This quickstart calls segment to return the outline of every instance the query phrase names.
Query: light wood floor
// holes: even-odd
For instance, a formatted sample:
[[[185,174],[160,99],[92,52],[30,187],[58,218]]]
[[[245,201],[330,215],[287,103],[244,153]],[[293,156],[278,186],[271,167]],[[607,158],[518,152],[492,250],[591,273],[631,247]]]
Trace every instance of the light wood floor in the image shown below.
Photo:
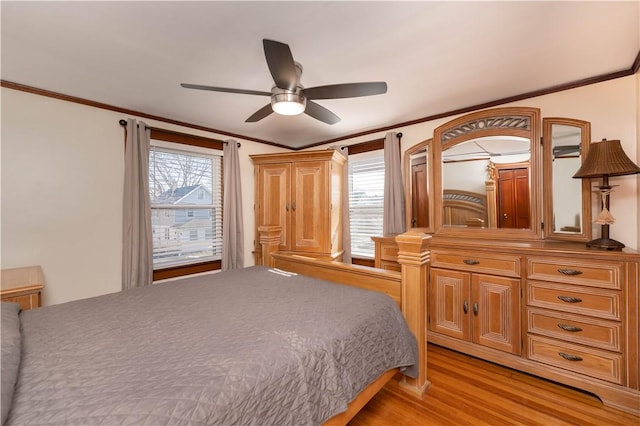
[[[542,425],[546,426],[561,425],[608,426],[621,425],[640,426],[640,417],[603,406],[599,399],[592,395],[433,345],[428,346],[428,375],[431,386],[422,400],[412,396],[398,389],[397,382],[393,379],[367,404],[349,424],[349,426],[367,426],[474,425]]]

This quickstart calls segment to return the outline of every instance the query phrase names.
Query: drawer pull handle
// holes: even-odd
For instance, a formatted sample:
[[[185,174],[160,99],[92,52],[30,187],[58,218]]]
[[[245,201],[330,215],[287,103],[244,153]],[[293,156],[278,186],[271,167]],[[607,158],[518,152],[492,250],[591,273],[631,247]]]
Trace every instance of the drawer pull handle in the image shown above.
[[[473,305],[473,313],[476,317],[478,314],[478,304],[476,301]]]
[[[569,303],[578,303],[582,302],[582,299],[574,297],[560,295],[556,297],[562,301]]]
[[[572,269],[558,269],[557,271],[562,274],[572,276],[580,275],[584,272],[578,270]]]
[[[469,305],[467,300],[465,300],[463,304],[463,310],[464,314],[468,314],[468,311]]]
[[[480,261],[473,259],[467,259],[463,260],[463,262],[468,265],[476,265],[480,263]]]
[[[582,361],[583,359],[582,357],[575,355],[568,354],[563,352],[558,352],[558,356],[559,355],[563,358],[569,361],[573,361],[577,362],[578,361]]]
[[[582,328],[575,326],[560,323],[556,325],[558,326],[558,327],[566,331],[573,332],[578,332],[582,331]]]

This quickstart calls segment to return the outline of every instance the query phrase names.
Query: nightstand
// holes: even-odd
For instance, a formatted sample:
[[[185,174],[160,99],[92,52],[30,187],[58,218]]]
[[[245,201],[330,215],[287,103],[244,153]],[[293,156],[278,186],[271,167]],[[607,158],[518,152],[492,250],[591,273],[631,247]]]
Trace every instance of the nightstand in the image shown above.
[[[12,302],[17,303],[25,310],[36,308],[41,306],[41,293],[44,286],[44,280],[42,270],[40,266],[23,267],[1,270],[0,297],[3,302]]]

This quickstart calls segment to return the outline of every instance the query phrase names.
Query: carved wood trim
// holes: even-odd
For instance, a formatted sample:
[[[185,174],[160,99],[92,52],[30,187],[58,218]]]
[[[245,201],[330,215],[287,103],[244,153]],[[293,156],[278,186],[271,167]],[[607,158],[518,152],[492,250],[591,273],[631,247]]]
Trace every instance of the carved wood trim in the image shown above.
[[[469,135],[475,132],[491,129],[495,129],[500,130],[504,129],[511,130],[521,130],[530,131],[531,127],[531,122],[530,117],[526,116],[512,115],[507,116],[501,115],[486,117],[466,122],[456,127],[450,129],[442,133],[440,142],[444,144],[448,141],[463,136]]]
[[[278,251],[281,238],[282,226],[258,226],[259,238],[259,243],[262,248],[261,253],[261,258],[262,260],[261,265],[272,267],[273,263],[272,254]]]

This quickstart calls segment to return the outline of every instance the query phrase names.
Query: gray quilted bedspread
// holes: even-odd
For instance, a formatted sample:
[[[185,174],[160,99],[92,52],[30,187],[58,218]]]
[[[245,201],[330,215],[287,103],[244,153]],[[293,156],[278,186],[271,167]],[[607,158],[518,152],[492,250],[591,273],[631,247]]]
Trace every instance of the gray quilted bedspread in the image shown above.
[[[288,276],[260,266],[186,279],[28,311],[21,313],[22,357],[7,425],[296,425],[319,424],[341,411],[368,383],[390,368],[415,366],[417,350],[414,336],[410,333],[396,304],[385,295],[321,281],[298,275]]]

